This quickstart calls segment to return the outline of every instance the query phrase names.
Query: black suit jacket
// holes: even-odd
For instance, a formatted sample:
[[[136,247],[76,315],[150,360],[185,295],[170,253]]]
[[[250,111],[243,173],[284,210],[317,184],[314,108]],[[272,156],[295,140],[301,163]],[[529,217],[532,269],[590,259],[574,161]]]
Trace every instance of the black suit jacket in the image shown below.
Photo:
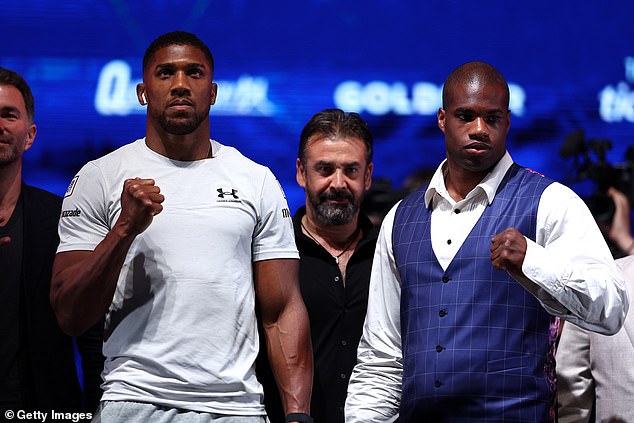
[[[22,192],[24,219],[24,245],[22,271],[22,284],[26,319],[23,332],[25,339],[27,355],[28,395],[29,406],[42,410],[95,411],[101,396],[100,375],[103,366],[102,341],[103,323],[97,325],[75,340],[82,358],[82,366],[85,383],[86,399],[82,399],[82,392],[75,363],[73,339],[62,332],[57,323],[49,298],[52,265],[59,241],[58,232],[58,222],[63,198],[38,188],[22,185]]]

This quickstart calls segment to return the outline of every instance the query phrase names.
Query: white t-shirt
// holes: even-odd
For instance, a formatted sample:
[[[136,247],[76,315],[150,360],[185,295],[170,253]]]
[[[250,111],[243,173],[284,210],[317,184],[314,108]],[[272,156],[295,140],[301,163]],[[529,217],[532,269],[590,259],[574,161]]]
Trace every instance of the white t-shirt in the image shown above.
[[[84,166],[73,180],[65,196],[59,232],[61,241],[58,251],[93,250],[114,225],[120,213],[120,198],[125,178],[153,178],[165,197],[162,212],[155,216],[149,227],[135,239],[127,255],[106,320],[104,351],[105,357],[103,400],[123,400],[145,402],[171,407],[224,414],[251,415],[265,414],[261,399],[262,389],[255,376],[254,365],[259,345],[255,313],[255,297],[251,262],[279,258],[298,258],[288,206],[281,187],[269,169],[246,158],[235,149],[212,141],[213,158],[189,162],[171,160],[154,152],[140,139]]]

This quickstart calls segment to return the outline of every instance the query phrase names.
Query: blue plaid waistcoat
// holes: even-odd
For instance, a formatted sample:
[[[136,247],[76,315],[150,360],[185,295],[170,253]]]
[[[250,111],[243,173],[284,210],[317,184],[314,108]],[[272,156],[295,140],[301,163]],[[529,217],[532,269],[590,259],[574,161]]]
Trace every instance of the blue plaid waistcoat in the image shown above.
[[[393,229],[393,248],[402,283],[401,306],[401,328],[404,367],[400,422],[545,422],[554,420],[555,381],[554,376],[554,346],[557,320],[549,315],[532,295],[504,271],[495,270],[490,261],[491,237],[512,225],[530,239],[535,240],[537,209],[542,192],[552,181],[530,170],[513,164],[501,182],[493,202],[486,209],[446,270],[442,269],[433,252],[430,237],[431,210],[424,206],[424,188],[406,198],[397,208]]]

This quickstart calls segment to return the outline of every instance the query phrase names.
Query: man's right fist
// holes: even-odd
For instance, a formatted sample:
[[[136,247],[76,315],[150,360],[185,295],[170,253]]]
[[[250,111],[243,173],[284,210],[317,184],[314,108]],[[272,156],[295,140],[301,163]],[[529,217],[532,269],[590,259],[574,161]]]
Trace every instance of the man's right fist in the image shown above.
[[[121,197],[121,213],[117,224],[123,226],[129,234],[137,235],[143,232],[150,224],[154,216],[161,212],[163,208],[162,203],[165,198],[160,192],[160,188],[156,185],[154,179],[148,179],[134,178],[125,180],[123,190]]]

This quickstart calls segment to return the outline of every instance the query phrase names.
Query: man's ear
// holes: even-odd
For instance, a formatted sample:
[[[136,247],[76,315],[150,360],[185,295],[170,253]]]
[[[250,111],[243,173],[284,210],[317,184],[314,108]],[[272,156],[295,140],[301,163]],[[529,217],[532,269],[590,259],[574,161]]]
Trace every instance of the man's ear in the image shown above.
[[[217,92],[217,85],[216,83],[212,83],[211,86],[211,98],[210,105],[214,105],[216,100]]]
[[[25,151],[26,151],[32,146],[37,132],[37,128],[35,124],[31,124],[27,132],[27,137],[25,141],[24,150]]]
[[[145,92],[145,86],[143,83],[139,83],[136,87],[137,98],[140,104],[142,105],[146,105],[147,103],[147,98]]]
[[[305,188],[306,183],[305,178],[305,169],[299,158],[297,158],[296,163],[296,180],[299,185],[303,188]]]
[[[365,174],[364,181],[365,191],[368,191],[370,188],[372,183],[373,163],[371,162],[368,166]]]
[[[437,116],[438,118],[438,126],[443,133],[445,133],[446,116],[446,112],[443,108],[439,108]]]

